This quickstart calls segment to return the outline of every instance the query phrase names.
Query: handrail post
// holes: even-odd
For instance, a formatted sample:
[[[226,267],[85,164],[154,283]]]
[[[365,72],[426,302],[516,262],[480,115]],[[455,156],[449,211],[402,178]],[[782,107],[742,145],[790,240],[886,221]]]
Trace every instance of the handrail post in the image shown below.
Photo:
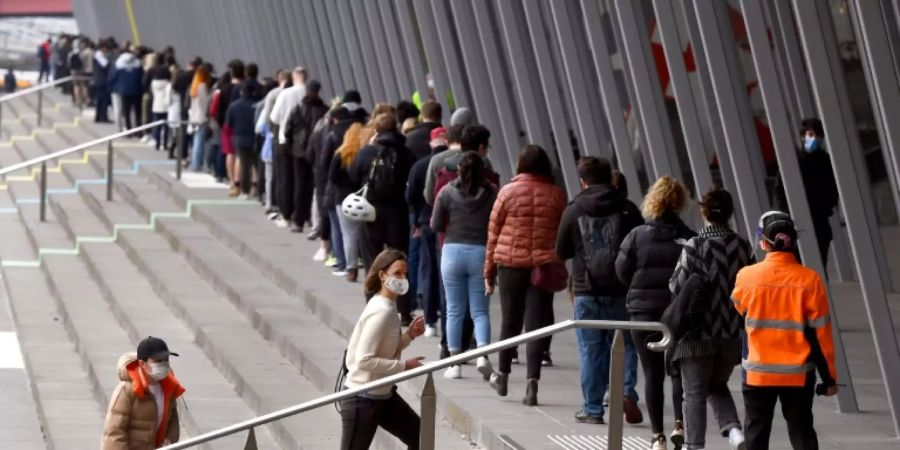
[[[112,141],[107,141],[107,166],[106,189],[106,201],[113,201],[113,177],[114,171],[113,164],[114,166],[113,146]]]
[[[179,124],[176,130],[175,149],[173,150],[177,153],[176,160],[176,179],[181,181],[182,171],[183,155],[182,151],[183,145],[183,140],[185,139],[185,135],[184,124]]]
[[[41,126],[42,121],[42,117],[43,95],[43,90],[39,90],[38,93],[37,117],[37,126]]]
[[[420,409],[421,413],[420,440],[419,450],[435,450],[435,444],[436,406],[436,396],[432,373],[429,371],[422,392]]]
[[[258,446],[256,441],[254,428],[250,428],[247,439],[244,446],[244,450],[258,450]]]
[[[45,223],[46,219],[46,212],[47,190],[47,166],[45,161],[41,164],[40,187],[40,221]]]
[[[0,136],[2,136],[2,102],[0,102]]]
[[[608,412],[609,412],[607,450],[622,450],[623,440],[623,413],[624,391],[624,342],[625,338],[623,330],[617,329],[615,332],[611,350],[611,355],[609,391],[610,394]]]

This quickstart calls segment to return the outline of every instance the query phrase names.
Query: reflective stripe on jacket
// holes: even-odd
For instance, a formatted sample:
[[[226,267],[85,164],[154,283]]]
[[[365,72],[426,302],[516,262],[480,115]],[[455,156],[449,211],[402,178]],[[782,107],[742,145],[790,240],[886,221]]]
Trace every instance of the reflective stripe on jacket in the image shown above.
[[[828,383],[833,383],[836,378],[832,336],[826,287],[816,272],[799,264],[790,252],[772,252],[767,254],[764,261],[744,268],[738,272],[732,296],[736,309],[744,318],[747,335],[748,354],[742,365],[746,372],[746,384],[752,386],[803,386],[808,372],[818,366],[823,379]]]

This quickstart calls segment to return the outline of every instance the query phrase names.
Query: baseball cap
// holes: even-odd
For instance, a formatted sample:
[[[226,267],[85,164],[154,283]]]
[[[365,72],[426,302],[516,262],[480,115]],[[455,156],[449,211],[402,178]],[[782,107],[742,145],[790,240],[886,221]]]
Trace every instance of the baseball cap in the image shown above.
[[[431,130],[430,135],[430,140],[433,140],[441,138],[446,138],[447,129],[444,127],[440,126],[435,128]]]
[[[179,354],[170,351],[166,343],[162,339],[152,336],[148,336],[139,343],[137,349],[137,358],[140,360],[145,360],[149,358],[153,358],[159,360],[163,360],[168,359],[169,356],[179,356]]]

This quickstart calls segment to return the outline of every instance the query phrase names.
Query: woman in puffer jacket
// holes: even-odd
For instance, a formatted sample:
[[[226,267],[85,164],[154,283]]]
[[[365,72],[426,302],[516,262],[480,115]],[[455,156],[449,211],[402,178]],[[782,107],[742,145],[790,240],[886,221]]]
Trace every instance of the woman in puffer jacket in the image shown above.
[[[632,321],[659,321],[663,312],[673,299],[669,287],[669,280],[675,269],[684,246],[696,234],[684,224],[679,216],[687,201],[688,195],[683,185],[670,176],[663,176],[655,182],[645,197],[642,210],[646,223],[633,229],[622,242],[616,262],[617,276],[624,285],[629,287],[627,295],[627,308]],[[666,439],[663,430],[664,385],[666,374],[665,354],[647,349],[647,343],[661,340],[659,332],[631,331],[645,377],[645,398],[653,432],[652,450],[666,449]],[[681,378],[672,376],[675,425],[671,438],[677,449],[684,443]]]
[[[554,293],[541,290],[531,284],[532,268],[558,261],[555,249],[557,230],[567,201],[565,193],[554,184],[550,159],[542,148],[536,145],[526,145],[519,155],[517,165],[517,175],[499,191],[490,216],[484,271],[486,294],[491,295],[495,286],[499,283],[502,316],[500,340],[520,335],[523,328],[527,332],[552,324],[553,319],[552,301]],[[547,346],[546,338],[528,343],[526,347],[528,385],[523,403],[529,406],[537,405],[537,390],[540,377],[542,353]],[[500,353],[498,371],[490,376],[491,385],[501,397],[507,395],[507,384],[515,349],[507,349]]]

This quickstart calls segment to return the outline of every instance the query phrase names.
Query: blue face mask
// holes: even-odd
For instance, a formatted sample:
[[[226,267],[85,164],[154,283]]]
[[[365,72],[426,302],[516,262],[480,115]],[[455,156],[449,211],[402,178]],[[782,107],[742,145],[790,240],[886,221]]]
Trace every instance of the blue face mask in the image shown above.
[[[815,137],[805,137],[804,142],[804,150],[809,153],[816,151],[820,148],[820,140]]]

